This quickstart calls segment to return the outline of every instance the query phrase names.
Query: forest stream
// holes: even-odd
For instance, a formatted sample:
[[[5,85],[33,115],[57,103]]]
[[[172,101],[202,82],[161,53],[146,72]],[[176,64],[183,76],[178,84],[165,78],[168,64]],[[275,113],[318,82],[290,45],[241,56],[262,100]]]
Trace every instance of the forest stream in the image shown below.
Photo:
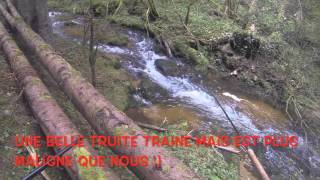
[[[243,135],[257,135],[261,137],[266,135],[285,136],[299,135],[298,148],[277,148],[269,146],[265,147],[261,146],[254,147],[254,149],[269,174],[276,179],[278,174],[287,175],[295,179],[309,179],[311,174],[314,176],[320,176],[320,155],[308,144],[306,139],[292,130],[289,120],[284,113],[257,99],[233,92],[223,86],[219,87],[212,87],[203,80],[201,76],[195,75],[192,71],[174,76],[164,75],[157,67],[156,60],[169,61],[176,60],[179,68],[183,68],[188,65],[183,63],[183,60],[177,57],[168,57],[155,49],[155,43],[153,39],[148,37],[145,33],[130,29],[125,29],[122,33],[129,38],[132,45],[128,47],[121,47],[104,44],[100,44],[97,49],[107,54],[117,54],[122,58],[121,63],[121,67],[128,71],[130,75],[137,79],[146,78],[153,83],[165,90],[168,95],[168,98],[161,98],[160,92],[155,92],[153,99],[145,99],[142,94],[138,93],[133,94],[133,98],[137,101],[139,105],[128,109],[126,114],[134,120],[148,123],[151,118],[153,124],[160,125],[165,120],[172,124],[179,123],[180,119],[191,121],[200,129],[207,130],[213,129],[219,134],[235,134],[231,125],[218,105],[215,99],[216,96],[236,126]],[[64,25],[64,21],[57,18],[63,14],[59,12],[50,12],[49,14],[52,21],[53,31],[65,39],[81,43],[82,39],[69,36],[63,32]],[[72,21],[80,26],[83,22],[81,17],[75,17]]]

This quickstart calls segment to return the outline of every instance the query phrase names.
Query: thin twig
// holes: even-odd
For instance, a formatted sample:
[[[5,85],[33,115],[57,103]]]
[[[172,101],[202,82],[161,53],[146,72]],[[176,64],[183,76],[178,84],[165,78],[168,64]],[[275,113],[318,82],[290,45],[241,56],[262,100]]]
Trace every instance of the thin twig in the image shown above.
[[[37,156],[35,149],[31,146],[26,146],[26,148],[33,160],[34,159],[35,160]],[[49,176],[48,175],[45,170],[41,172],[41,175],[45,178],[43,179],[50,180],[51,180]]]
[[[164,128],[163,128],[148,124],[137,122],[137,125],[141,127],[149,129],[154,130],[161,132],[166,132],[169,130]]]

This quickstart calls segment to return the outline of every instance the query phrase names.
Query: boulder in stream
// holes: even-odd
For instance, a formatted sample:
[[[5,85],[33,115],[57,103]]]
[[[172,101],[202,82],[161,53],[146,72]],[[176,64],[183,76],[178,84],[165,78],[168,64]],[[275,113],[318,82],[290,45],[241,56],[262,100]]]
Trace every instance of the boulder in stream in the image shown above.
[[[62,24],[65,26],[77,26],[78,24],[73,21],[67,21]]]
[[[152,101],[156,100],[160,98],[167,98],[168,96],[168,92],[163,88],[157,84],[153,82],[149,79],[147,78],[143,78],[141,81],[139,88],[139,92],[144,99]]]
[[[168,76],[178,76],[179,74],[179,67],[177,63],[175,62],[177,61],[171,60],[162,59],[158,59],[155,61],[155,65],[157,68],[163,75]]]

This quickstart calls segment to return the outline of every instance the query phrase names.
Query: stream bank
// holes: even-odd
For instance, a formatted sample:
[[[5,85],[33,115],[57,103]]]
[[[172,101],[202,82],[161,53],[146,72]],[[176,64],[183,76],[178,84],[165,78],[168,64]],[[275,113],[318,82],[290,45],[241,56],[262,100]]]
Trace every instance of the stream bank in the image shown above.
[[[99,45],[99,50],[109,55],[118,56],[121,61],[121,66],[137,81],[150,81],[147,86],[134,86],[133,90],[134,94],[133,97],[140,106],[132,107],[127,111],[131,118],[135,120],[143,119],[157,125],[168,116],[171,114],[177,115],[167,119],[169,123],[178,124],[186,124],[185,129],[199,128],[220,130],[220,133],[233,134],[230,126],[212,96],[216,95],[243,133],[264,135],[269,134],[277,135],[284,134],[297,134],[291,130],[290,121],[279,111],[266,104],[261,101],[234,92],[218,79],[215,81],[207,81],[202,74],[197,73],[191,68],[187,68],[191,65],[184,63],[183,59],[175,57],[168,57],[155,49],[155,43],[149,38],[139,31],[125,29],[121,31],[121,36],[125,36],[129,39],[129,43],[124,46],[115,46],[109,43]],[[279,178],[285,174],[290,174],[294,178],[304,178],[312,175],[318,167],[311,168],[317,160],[318,156],[315,151],[303,144],[304,140],[301,136],[301,149],[294,151],[287,149],[282,150],[270,148],[260,150],[259,155],[267,167],[268,172],[274,177]],[[66,39],[79,42],[82,37],[69,31],[65,31],[66,21],[60,19],[55,21],[54,18],[53,27],[55,32]],[[164,69],[160,65],[155,62],[160,60],[165,61],[174,60],[178,65],[176,67],[190,69],[182,74],[176,74],[176,76],[168,76],[163,74]],[[75,29],[81,29],[81,17],[71,17]],[[189,122],[187,118],[179,115],[187,114],[191,112],[192,120],[199,119],[199,122]],[[145,95],[141,89],[145,88],[145,92],[150,92],[150,87],[153,89],[149,95]],[[301,151],[305,153],[305,157],[299,157],[298,155]],[[156,115],[156,117],[150,117],[150,115]],[[307,164],[303,163],[299,164],[307,160]]]
[[[223,16],[224,3],[218,0],[204,1],[200,0],[190,7],[189,25],[185,26],[183,20],[189,4],[178,0],[159,2],[154,2],[161,17],[154,19],[147,19],[145,15],[147,9],[146,5],[138,0],[111,0],[107,2],[99,0],[93,1],[96,16],[105,18],[112,22],[127,27],[142,30],[157,40],[156,47],[165,51],[167,55],[180,56],[210,82],[219,80],[231,84],[235,91],[248,96],[260,99],[283,111],[286,111],[297,131],[302,135],[307,136],[315,141],[320,133],[318,126],[320,125],[319,103],[320,95],[318,90],[320,77],[319,62],[320,53],[319,34],[319,3],[315,0],[301,2],[297,0],[265,0],[261,1],[251,0],[240,1],[237,7],[237,14],[230,18]],[[81,1],[77,3],[68,0],[54,1],[49,0],[48,5],[52,8],[77,14],[84,14],[84,7],[88,6],[88,1]],[[258,47],[240,38],[239,48],[230,48],[229,41],[235,32],[244,35],[244,39],[258,39],[260,43],[258,51],[248,47]],[[256,54],[248,58],[248,52]],[[312,142],[316,144],[320,142]]]
[[[1,129],[0,138],[0,165],[1,179],[14,180],[22,179],[26,175],[33,169],[33,167],[27,166],[28,167],[22,166],[17,167],[15,163],[15,156],[28,156],[29,154],[26,148],[17,148],[15,145],[15,136],[17,135],[44,136],[43,132],[41,132],[41,128],[37,121],[33,116],[31,111],[25,101],[20,88],[18,88],[15,76],[10,70],[10,67],[7,63],[4,54],[0,53],[0,82],[1,80],[0,89],[0,125]],[[45,172],[53,179],[61,180],[68,176],[67,172],[62,167],[53,167]],[[54,150],[43,147],[36,149],[36,153],[39,154],[54,155]],[[39,176],[33,179],[37,180],[43,179]]]
[[[162,3],[156,3],[157,9],[161,15],[158,19],[147,21],[145,17],[145,7],[136,1],[125,2],[118,13],[105,15],[110,21],[131,28],[143,30],[156,39],[158,46],[166,52],[169,46],[173,55],[182,57],[196,69],[210,82],[217,80],[231,84],[235,91],[245,95],[260,99],[283,111],[287,111],[295,128],[300,134],[308,136],[315,141],[320,133],[318,127],[320,122],[319,105],[319,85],[320,73],[319,59],[320,55],[319,34],[319,3],[315,0],[302,2],[299,9],[295,4],[299,3],[295,0],[276,1],[270,0],[257,1],[253,0],[243,1],[239,4],[237,17],[233,19],[215,13],[224,8],[220,1],[214,0],[209,2],[201,1],[191,6],[190,23],[186,28],[182,23],[188,4],[181,1],[166,1]],[[230,43],[238,33],[244,37],[238,39],[238,48],[230,47]],[[258,51],[254,42],[257,38],[260,43]],[[302,23],[297,16],[302,13],[304,17]],[[251,58],[246,57],[248,53],[253,53]],[[97,6],[103,8],[102,4],[97,3]],[[316,144],[320,142],[312,142]]]

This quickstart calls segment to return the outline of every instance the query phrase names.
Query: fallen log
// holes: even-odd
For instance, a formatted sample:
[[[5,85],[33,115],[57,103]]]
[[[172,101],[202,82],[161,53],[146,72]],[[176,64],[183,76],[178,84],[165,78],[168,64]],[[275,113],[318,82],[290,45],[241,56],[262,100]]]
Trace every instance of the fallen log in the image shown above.
[[[125,136],[123,135],[137,136],[137,147],[116,146],[112,148],[115,153],[121,155],[145,155],[151,158],[161,155],[161,167],[151,164],[146,167],[143,166],[129,167],[136,175],[142,179],[198,179],[197,175],[183,164],[181,161],[171,155],[171,153],[163,148],[155,147],[147,146],[145,146],[145,141],[143,137],[144,133],[141,128],[136,125],[133,121],[122,112],[115,107],[100,93],[76,70],[48,44],[38,35],[29,28],[24,22],[16,10],[13,6],[9,6],[9,8],[14,17],[8,13],[6,9],[1,4],[0,10],[3,15],[10,25],[20,33],[25,42],[35,53],[39,58],[43,66],[48,70],[51,75],[64,91],[93,128],[98,133],[96,134],[111,136]]]
[[[80,136],[80,134],[76,128],[51,96],[48,90],[39,78],[37,74],[16,44],[7,32],[0,21],[0,45],[8,58],[8,61],[20,85],[23,89],[23,92],[32,111],[46,135],[54,135],[65,136],[69,138],[72,136]],[[90,146],[88,142],[85,142],[85,147],[73,147],[66,155],[72,156],[72,166],[66,166],[67,171],[73,179],[80,179],[82,180],[95,178],[118,180],[117,176],[115,176],[110,168],[91,167],[84,171],[82,167],[78,163],[76,158],[82,155],[87,156],[96,156],[97,152]]]
[[[258,171],[258,172],[263,180],[270,180],[270,179],[264,168],[260,162],[252,149],[248,148],[247,151],[248,154],[251,160]]]

